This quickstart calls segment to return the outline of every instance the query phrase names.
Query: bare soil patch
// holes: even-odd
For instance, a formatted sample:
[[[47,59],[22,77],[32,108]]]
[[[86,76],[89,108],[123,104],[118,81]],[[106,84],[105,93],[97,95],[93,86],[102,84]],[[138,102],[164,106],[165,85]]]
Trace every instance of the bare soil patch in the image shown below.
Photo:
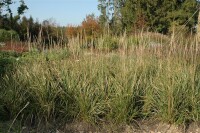
[[[6,42],[4,45],[0,46],[0,51],[13,51],[19,53],[28,52],[29,50],[28,51],[28,46],[23,43],[15,42],[10,43],[12,42]]]
[[[150,121],[141,121],[136,124],[116,126],[116,125],[114,126],[113,124],[109,124],[97,127],[98,126],[93,126],[89,124],[81,122],[80,123],[76,123],[66,124],[66,125],[63,129],[57,130],[57,132],[55,133],[200,133],[200,124],[195,123],[189,124],[191,125],[187,127],[183,126],[180,126],[172,125],[160,122]]]

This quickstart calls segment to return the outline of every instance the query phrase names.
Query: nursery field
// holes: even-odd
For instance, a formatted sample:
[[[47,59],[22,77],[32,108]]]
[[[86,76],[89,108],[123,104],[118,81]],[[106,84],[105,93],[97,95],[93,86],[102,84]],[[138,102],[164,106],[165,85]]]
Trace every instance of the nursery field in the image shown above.
[[[200,121],[200,48],[196,38],[191,36],[187,38],[181,36],[177,37],[170,37],[154,33],[142,33],[129,36],[123,35],[117,37],[113,36],[104,36],[87,45],[81,44],[79,38],[74,38],[69,41],[67,46],[63,48],[55,47],[41,52],[34,49],[28,52],[21,53],[0,51],[0,132],[24,132],[28,131],[37,132],[47,132],[51,130],[52,132],[65,131],[65,125],[68,123],[87,123],[93,126],[98,131],[109,125],[115,127],[123,125],[134,125],[139,128],[139,122],[144,121],[156,121],[185,127],[185,129],[192,123]]]

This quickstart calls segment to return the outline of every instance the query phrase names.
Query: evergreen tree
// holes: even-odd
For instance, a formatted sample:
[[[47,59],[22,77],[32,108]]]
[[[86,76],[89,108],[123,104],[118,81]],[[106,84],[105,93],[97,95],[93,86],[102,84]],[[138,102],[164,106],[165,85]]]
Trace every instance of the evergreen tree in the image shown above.
[[[113,14],[108,16],[109,20],[109,22],[113,28],[112,29],[116,31],[116,30],[120,30],[127,29],[128,31],[132,31],[138,29],[144,28],[148,28],[149,30],[156,31],[163,33],[168,33],[171,26],[172,27],[175,23],[177,26],[181,25],[185,25],[187,29],[192,29],[190,28],[194,27],[197,22],[197,14],[196,14],[192,17],[188,23],[185,23],[194,13],[197,9],[199,5],[200,2],[195,0],[98,0],[105,3],[106,3],[107,6],[102,7],[102,4],[99,4],[99,8],[103,8],[105,12],[106,11],[108,10],[108,11]],[[103,15],[103,12],[101,12],[101,15]]]
[[[18,14],[14,16],[13,17],[13,13],[11,9],[11,5],[14,4],[13,0],[2,0],[0,3],[0,28],[9,29],[7,30],[14,29],[17,25],[18,20],[19,22],[20,16],[24,14],[25,10],[29,9],[28,8],[25,3],[24,0],[21,0],[19,1],[20,5],[17,10],[17,12]]]

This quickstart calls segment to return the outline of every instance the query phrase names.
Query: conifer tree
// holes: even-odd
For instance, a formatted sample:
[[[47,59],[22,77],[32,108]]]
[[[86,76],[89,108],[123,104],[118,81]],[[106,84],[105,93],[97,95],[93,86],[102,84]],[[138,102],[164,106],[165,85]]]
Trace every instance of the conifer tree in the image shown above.
[[[0,3],[0,28],[9,29],[14,29],[12,28],[16,27],[17,22],[20,18],[20,16],[24,14],[25,10],[29,9],[28,8],[24,1],[25,0],[21,0],[19,1],[20,5],[17,10],[17,15],[13,16],[13,11],[11,9],[11,5],[15,3],[14,2],[13,0],[2,0]]]
[[[109,11],[112,15],[106,12],[109,23],[114,27],[113,30],[122,30],[126,29],[126,30],[130,31],[143,28],[150,29],[148,30],[164,33],[169,33],[170,27],[172,27],[174,24],[178,26],[181,25],[185,25],[185,26],[188,30],[195,26],[197,23],[197,14],[194,14],[198,7],[200,2],[196,0],[98,0],[102,2],[99,4],[99,8],[103,9],[105,10],[101,10],[101,16],[105,16],[102,11]],[[101,6],[103,1],[106,6]],[[189,19],[191,20],[187,23],[185,23]]]

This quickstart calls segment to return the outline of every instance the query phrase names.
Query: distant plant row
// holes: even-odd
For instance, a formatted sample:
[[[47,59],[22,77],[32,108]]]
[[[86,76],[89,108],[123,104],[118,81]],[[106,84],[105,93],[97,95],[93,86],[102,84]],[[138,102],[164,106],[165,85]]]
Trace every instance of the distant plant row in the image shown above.
[[[95,41],[95,39],[100,37],[105,34],[113,34],[118,35],[124,33],[132,34],[139,31],[144,30],[154,31],[162,33],[169,34],[173,30],[178,31],[183,29],[185,33],[190,32],[195,32],[197,23],[198,7],[200,2],[195,0],[177,0],[173,1],[169,0],[158,0],[154,1],[146,0],[98,0],[98,8],[101,13],[97,18],[94,14],[88,15],[86,17],[80,25],[68,25],[63,27],[57,25],[53,19],[46,20],[42,22],[39,22],[31,17],[23,17],[24,12],[29,9],[23,0],[19,1],[18,14],[14,16],[11,7],[11,5],[15,3],[11,0],[5,0],[0,3],[0,10],[4,10],[4,12],[0,12],[0,29],[4,29],[0,31],[1,36],[0,41],[3,42],[12,40],[31,41],[43,42],[48,45],[52,41],[57,43],[59,39],[60,40],[67,43],[69,39],[77,37],[81,40],[83,44],[87,44]]]

